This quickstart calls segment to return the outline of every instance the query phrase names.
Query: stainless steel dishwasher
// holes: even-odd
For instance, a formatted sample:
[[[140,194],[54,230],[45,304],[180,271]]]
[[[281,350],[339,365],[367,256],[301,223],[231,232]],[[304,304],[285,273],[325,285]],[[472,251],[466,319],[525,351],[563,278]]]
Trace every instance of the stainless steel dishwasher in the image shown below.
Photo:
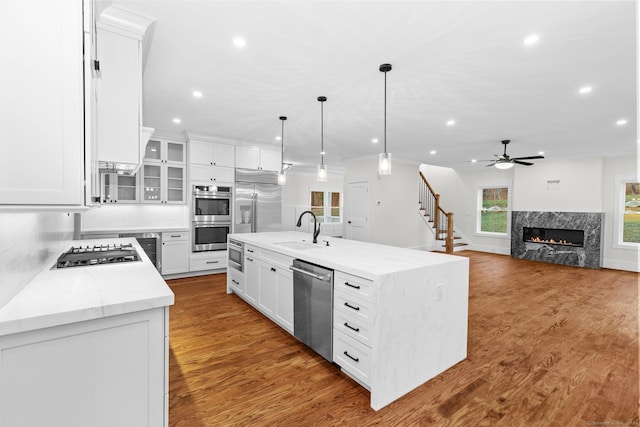
[[[290,268],[293,272],[294,287],[293,291],[294,299],[294,336],[329,361],[333,361],[332,349],[333,325],[333,270],[297,259],[296,258]]]

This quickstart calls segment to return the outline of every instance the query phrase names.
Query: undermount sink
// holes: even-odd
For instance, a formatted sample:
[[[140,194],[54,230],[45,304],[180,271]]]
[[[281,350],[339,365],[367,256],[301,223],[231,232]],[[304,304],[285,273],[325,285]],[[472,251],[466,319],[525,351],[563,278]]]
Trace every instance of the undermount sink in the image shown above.
[[[273,244],[277,245],[292,249],[301,250],[318,248],[323,247],[319,244],[316,244],[304,242],[295,241],[291,241],[289,242],[281,242],[275,243]]]

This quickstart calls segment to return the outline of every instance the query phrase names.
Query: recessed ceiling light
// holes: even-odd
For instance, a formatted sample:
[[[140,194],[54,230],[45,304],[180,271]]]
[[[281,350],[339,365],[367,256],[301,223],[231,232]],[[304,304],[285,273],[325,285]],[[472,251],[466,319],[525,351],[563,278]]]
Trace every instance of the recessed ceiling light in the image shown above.
[[[579,89],[579,93],[582,94],[586,94],[592,92],[592,89],[594,89],[590,86],[584,86]]]
[[[536,34],[532,34],[524,39],[524,44],[527,45],[531,45],[536,44],[539,40],[539,36]]]
[[[375,144],[379,142],[378,138],[374,138],[370,141]]]
[[[323,151],[319,154],[323,155],[327,154]]]
[[[627,120],[625,119],[621,119],[616,121],[616,125],[621,126],[625,125],[626,123],[627,125]]]
[[[475,159],[471,159],[472,164],[473,163],[476,163],[478,161]]]
[[[451,126],[455,125],[455,120],[451,119],[446,122],[447,126]]]
[[[236,37],[235,39],[234,37],[233,43],[236,47],[241,48],[245,47],[246,45],[246,40],[240,37]]]
[[[173,118],[172,122],[173,120],[173,124],[174,123],[178,124],[181,123],[181,119],[179,118]]]
[[[544,151],[540,151],[539,150],[538,155],[543,155],[546,153]]]
[[[277,136],[276,135],[275,140],[280,141],[281,140],[281,136]]]
[[[202,92],[198,91],[193,91],[193,96],[197,98],[202,98],[203,95]]]
[[[430,153],[431,155],[435,155],[436,154],[436,150],[431,150]]]

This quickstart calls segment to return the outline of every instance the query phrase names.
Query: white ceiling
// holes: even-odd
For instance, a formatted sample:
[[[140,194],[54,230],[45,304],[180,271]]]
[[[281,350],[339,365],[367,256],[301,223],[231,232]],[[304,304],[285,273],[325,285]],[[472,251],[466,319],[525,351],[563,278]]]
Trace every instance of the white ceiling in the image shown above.
[[[384,62],[394,66],[387,76],[387,149],[397,158],[456,168],[482,168],[484,163],[469,163],[470,158],[489,159],[502,152],[501,139],[512,139],[508,151],[512,157],[534,155],[544,150],[546,160],[575,156],[634,154],[637,148],[636,1],[232,1],[133,1],[117,0],[112,3],[155,18],[144,75],[144,125],[158,129],[206,134],[245,143],[268,143],[280,148],[281,123],[278,117],[286,114],[284,162],[313,165],[320,162],[320,104],[316,97],[325,95],[324,126],[325,164],[341,167],[343,160],[375,155],[383,149],[384,74],[377,69]],[[539,43],[527,46],[522,41],[531,34],[539,34]],[[232,40],[239,35],[247,40],[244,49],[235,47]],[[586,84],[594,89],[588,94],[577,93]],[[204,93],[200,100],[191,96],[194,89]],[[622,127],[615,124],[622,117],[629,122]],[[445,124],[453,118],[455,126]],[[181,124],[171,122],[177,116]]]

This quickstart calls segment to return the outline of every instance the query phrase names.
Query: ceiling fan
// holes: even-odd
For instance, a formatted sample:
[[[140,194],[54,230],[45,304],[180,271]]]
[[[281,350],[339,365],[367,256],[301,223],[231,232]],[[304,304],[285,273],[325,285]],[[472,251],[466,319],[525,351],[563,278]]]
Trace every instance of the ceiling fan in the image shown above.
[[[523,157],[517,157],[511,158],[506,152],[507,146],[510,142],[510,140],[503,140],[501,141],[504,146],[504,152],[502,156],[494,155],[498,158],[495,160],[482,160],[493,162],[489,164],[488,163],[487,167],[494,166],[499,169],[507,169],[512,168],[514,164],[518,164],[522,165],[529,166],[533,165],[533,163],[522,161],[523,160],[542,159],[545,157],[540,155]]]

